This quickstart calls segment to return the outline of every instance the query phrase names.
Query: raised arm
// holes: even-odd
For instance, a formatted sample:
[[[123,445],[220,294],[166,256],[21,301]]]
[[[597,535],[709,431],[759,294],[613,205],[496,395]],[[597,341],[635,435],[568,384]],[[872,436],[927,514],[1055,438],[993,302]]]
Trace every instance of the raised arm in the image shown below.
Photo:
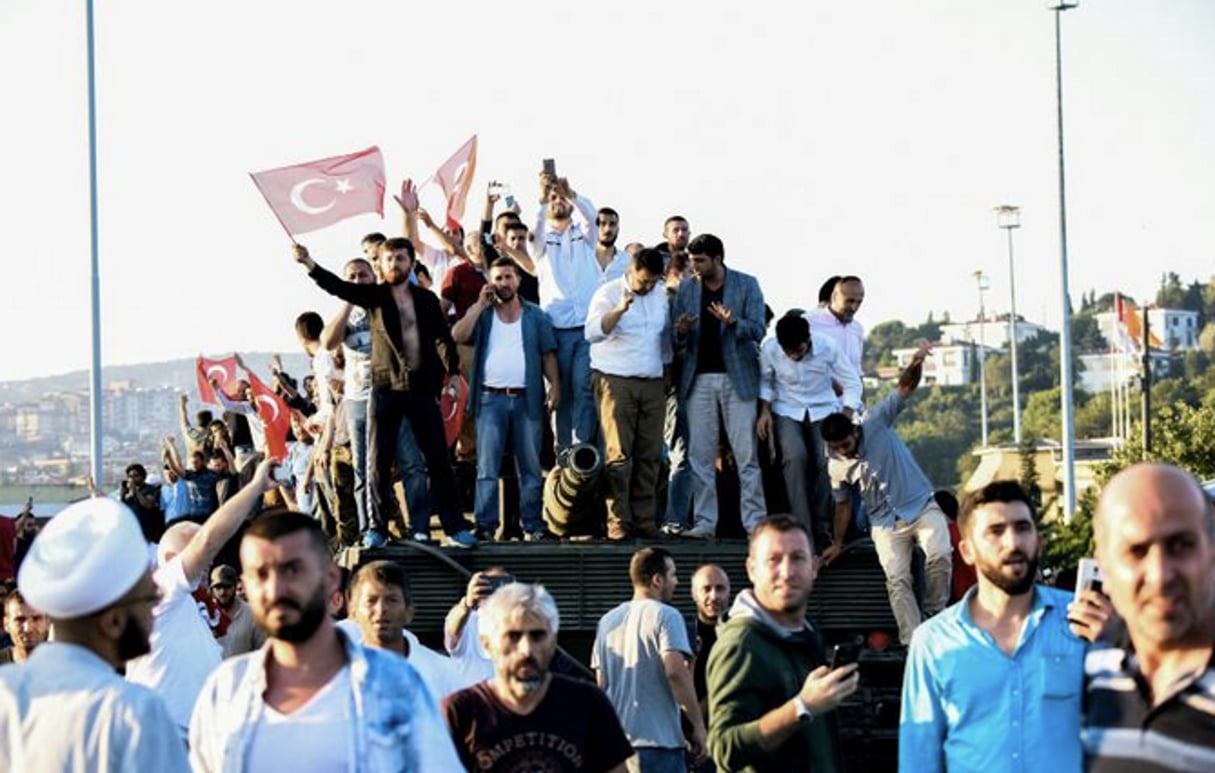
[[[343,343],[346,335],[347,325],[350,313],[353,311],[354,305],[349,303],[344,303],[339,310],[327,323],[320,334],[319,345],[326,350],[333,350]]]
[[[487,283],[480,290],[477,301],[469,307],[464,316],[452,326],[451,335],[455,342],[461,344],[468,344],[472,343],[477,323],[483,311],[493,303],[492,299],[495,295],[495,291],[492,285]]]
[[[323,268],[312,259],[306,247],[297,243],[292,245],[293,258],[308,270],[308,274],[319,287],[327,292],[348,302],[367,308],[374,307],[377,303],[379,295],[379,285],[349,283]]]
[[[902,397],[907,398],[918,386],[922,377],[922,368],[924,360],[930,353],[933,344],[925,343],[920,346],[913,355],[910,362],[900,375],[896,389]]]
[[[271,474],[276,463],[268,459],[259,464],[250,483],[238,491],[208,518],[181,553],[184,574],[191,585],[199,581],[208,570],[223,545],[236,534],[241,524],[253,513],[263,494],[275,485]]]
[[[186,472],[183,468],[178,456],[174,437],[170,435],[165,438],[164,449],[164,459],[174,473],[179,478],[186,478]]]

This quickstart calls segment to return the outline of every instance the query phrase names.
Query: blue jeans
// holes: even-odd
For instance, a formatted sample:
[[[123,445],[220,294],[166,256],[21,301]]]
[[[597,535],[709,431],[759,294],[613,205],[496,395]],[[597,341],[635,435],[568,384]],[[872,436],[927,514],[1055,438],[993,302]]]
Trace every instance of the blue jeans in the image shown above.
[[[556,412],[556,444],[559,452],[577,443],[595,443],[598,422],[594,397],[592,392],[589,342],[585,338],[583,327],[554,329],[557,342],[557,355],[561,388],[561,400]]]
[[[627,761],[627,767],[630,773],[686,773],[687,767],[684,749],[672,749],[653,747],[637,747],[636,755]]]
[[[345,401],[348,434],[350,439],[351,455],[351,462],[354,472],[354,486],[353,490],[360,534],[368,529],[369,500],[367,482],[368,478],[367,459],[367,410],[368,400],[364,400],[349,400]]]
[[[499,503],[499,484],[502,458],[509,439],[517,470],[520,493],[520,518],[523,530],[528,533],[544,530],[544,523],[541,515],[542,483],[540,458],[542,431],[541,419],[530,419],[527,415],[527,399],[524,395],[510,396],[482,390],[476,418],[477,438],[477,475],[475,499],[475,517],[478,528],[491,533],[497,530],[500,522]]]
[[[685,407],[675,392],[667,396],[666,415],[664,430],[665,449],[669,467],[669,476],[666,507],[662,522],[683,525],[688,525],[692,496],[691,472],[687,458],[688,421]]]

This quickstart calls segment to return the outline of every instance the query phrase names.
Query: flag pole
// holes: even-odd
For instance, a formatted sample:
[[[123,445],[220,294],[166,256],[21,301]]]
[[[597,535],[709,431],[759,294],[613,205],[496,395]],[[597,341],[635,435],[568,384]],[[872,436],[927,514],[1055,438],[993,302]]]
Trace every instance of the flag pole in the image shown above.
[[[100,487],[104,487],[102,472],[102,458],[103,396],[102,392],[99,246],[97,163],[97,135],[94,20],[94,0],[88,0],[86,6],[87,43],[88,65],[87,72],[88,94],[91,259],[90,267],[91,281],[91,350],[90,373],[90,469],[93,482]]]
[[[283,221],[265,193],[262,189],[255,176],[251,172],[249,175],[252,181],[278,221],[291,241],[293,245],[297,244],[293,234]]]

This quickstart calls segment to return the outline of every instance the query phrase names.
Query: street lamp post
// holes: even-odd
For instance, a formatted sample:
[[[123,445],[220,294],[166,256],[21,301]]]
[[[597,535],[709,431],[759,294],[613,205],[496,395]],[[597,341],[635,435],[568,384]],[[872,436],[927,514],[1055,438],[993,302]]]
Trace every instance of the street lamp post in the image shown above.
[[[1012,231],[1020,227],[1020,210],[1017,206],[1002,205],[995,208],[998,226],[1007,232],[1010,289],[1009,338],[1011,361],[1012,404],[1013,412],[1014,439],[1016,444],[1020,445],[1022,438],[1020,415],[1018,355],[1018,348],[1016,322],[1016,287]]]
[[[1065,522],[1070,523],[1074,513],[1076,503],[1073,444],[1074,440],[1071,346],[1069,285],[1066,218],[1061,40],[1061,12],[1077,7],[1079,0],[1051,0],[1047,6],[1055,15],[1057,122],[1060,249],[1059,253],[1062,313],[1060,357],[1062,433],[1062,450],[1064,473],[1064,504],[1063,515]]]
[[[985,370],[985,334],[984,330],[985,318],[984,292],[991,287],[988,278],[981,270],[973,273],[977,283],[979,294],[979,337],[978,364],[980,376],[981,418],[981,437],[983,449],[988,446],[988,413]]]

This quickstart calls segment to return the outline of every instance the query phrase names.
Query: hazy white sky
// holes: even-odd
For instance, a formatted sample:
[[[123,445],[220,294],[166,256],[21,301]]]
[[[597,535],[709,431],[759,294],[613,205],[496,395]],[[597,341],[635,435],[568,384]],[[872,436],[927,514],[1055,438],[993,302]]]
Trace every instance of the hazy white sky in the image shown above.
[[[506,180],[530,206],[541,158],[552,155],[577,190],[622,214],[622,241],[657,242],[664,217],[677,212],[725,241],[728,264],[756,274],[774,310],[811,304],[821,280],[835,272],[864,276],[868,295],[859,319],[921,321],[930,310],[968,318],[979,305],[972,271],[991,273],[990,309],[1007,310],[1008,286],[1006,243],[990,209],[1005,202],[1022,206],[1023,227],[1016,234],[1019,312],[1054,327],[1059,319],[1053,16],[1039,0],[746,3],[701,2],[525,3],[219,0],[200,5],[144,0],[101,1],[96,11],[100,144],[103,361],[118,364],[233,350],[294,350],[293,318],[302,310],[336,308],[290,260],[287,240],[245,173],[380,145],[392,187],[405,175],[424,179],[473,132],[481,137],[475,196],[491,177]],[[1206,281],[1215,268],[1215,4],[1207,1],[1090,0],[1063,15],[1071,292],[1121,290],[1140,297],[1153,294],[1165,269]],[[0,324],[5,340],[0,381],[56,373],[89,364],[89,261],[85,20],[82,0],[0,1],[0,140],[5,160],[0,196]],[[300,238],[328,266],[354,255],[363,232],[399,228],[390,198],[386,223],[368,215]]]

